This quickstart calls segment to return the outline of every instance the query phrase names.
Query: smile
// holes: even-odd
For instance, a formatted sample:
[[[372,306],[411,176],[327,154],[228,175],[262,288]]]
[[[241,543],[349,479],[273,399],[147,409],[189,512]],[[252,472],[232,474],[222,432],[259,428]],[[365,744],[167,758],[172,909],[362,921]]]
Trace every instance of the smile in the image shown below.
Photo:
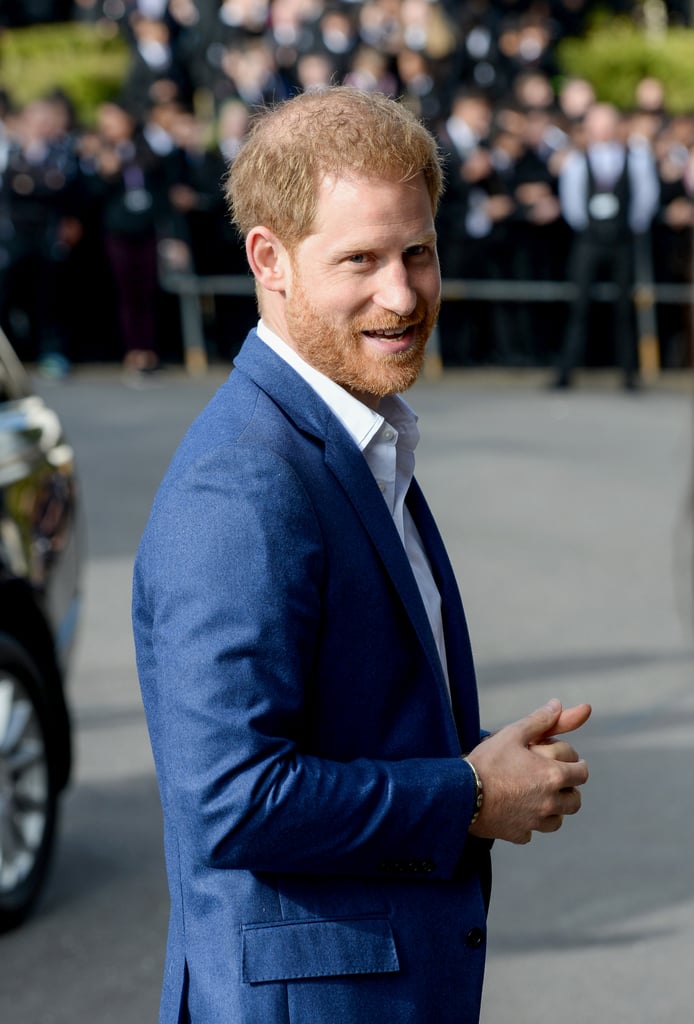
[[[409,324],[405,326],[390,328],[379,328],[362,331],[362,335],[369,347],[385,356],[399,356],[413,348],[417,339],[417,324]]]
[[[364,330],[362,333],[369,337],[377,340],[381,339],[397,341],[403,339],[411,330],[413,325],[409,325],[403,328]]]

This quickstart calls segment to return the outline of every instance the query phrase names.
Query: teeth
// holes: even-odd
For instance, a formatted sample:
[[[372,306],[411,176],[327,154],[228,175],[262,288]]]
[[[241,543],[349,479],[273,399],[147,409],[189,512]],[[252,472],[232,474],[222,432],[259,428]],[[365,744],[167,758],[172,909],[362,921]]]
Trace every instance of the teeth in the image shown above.
[[[366,332],[366,333],[377,336],[392,338],[398,338],[403,336],[405,332],[405,329],[395,329],[391,330],[374,330]]]

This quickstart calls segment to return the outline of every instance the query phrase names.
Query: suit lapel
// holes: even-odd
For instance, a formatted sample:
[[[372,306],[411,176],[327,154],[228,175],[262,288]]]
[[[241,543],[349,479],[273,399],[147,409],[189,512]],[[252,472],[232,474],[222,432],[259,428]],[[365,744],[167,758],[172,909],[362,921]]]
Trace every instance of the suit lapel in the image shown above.
[[[454,712],[463,751],[468,751],[479,742],[480,732],[479,713],[473,656],[463,606],[455,576],[444,544],[432,514],[417,481],[413,480],[406,499],[408,507],[422,539],[441,598],[449,682]]]
[[[334,424],[337,429],[328,431],[325,451],[326,465],[340,483],[370,536],[375,548],[401,599],[441,689],[445,694],[445,682],[439,656],[421,595],[401,540],[389,511],[363,455],[335,419]]]
[[[327,467],[341,485],[368,534],[408,614],[438,684],[443,701],[449,705],[441,663],[423,602],[406,553],[385,502],[362,453],[326,404],[295,371],[261,341],[253,330],[246,341],[235,362],[296,424],[299,429],[323,441]],[[460,620],[464,621],[460,600],[441,538],[418,486],[413,483],[408,499],[414,517],[431,561],[437,583],[441,588],[445,627],[447,618],[455,619],[456,628],[449,630],[458,640],[451,647],[451,658],[456,676],[469,681],[472,668],[471,655],[460,654],[458,647],[464,648],[460,634]],[[460,617],[448,614],[447,605],[460,605]],[[469,694],[466,693],[466,712],[469,712]]]

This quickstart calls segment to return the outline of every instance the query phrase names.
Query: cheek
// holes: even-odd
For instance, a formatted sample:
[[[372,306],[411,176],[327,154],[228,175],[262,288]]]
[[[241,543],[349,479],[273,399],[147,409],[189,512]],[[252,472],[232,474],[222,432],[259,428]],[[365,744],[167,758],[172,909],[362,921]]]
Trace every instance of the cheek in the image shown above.
[[[367,284],[360,285],[350,281],[334,287],[330,291],[331,299],[335,308],[341,312],[344,316],[348,317],[368,306],[371,292]]]
[[[313,279],[308,277],[303,286],[303,292],[307,297],[314,309],[322,315],[334,319],[342,316],[345,310],[349,309],[349,291],[347,287],[341,287],[339,283],[325,281],[317,277]]]
[[[432,303],[436,302],[440,299],[441,287],[441,278],[437,263],[423,278],[419,289],[421,294],[425,296],[428,302]]]

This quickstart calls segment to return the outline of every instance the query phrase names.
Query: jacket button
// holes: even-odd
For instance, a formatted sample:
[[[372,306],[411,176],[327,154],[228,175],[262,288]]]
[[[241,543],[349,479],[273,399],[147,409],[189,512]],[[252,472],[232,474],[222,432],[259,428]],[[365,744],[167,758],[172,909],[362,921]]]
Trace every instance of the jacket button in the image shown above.
[[[473,927],[467,934],[465,938],[465,945],[470,949],[477,949],[484,943],[485,937],[484,931],[478,927]]]

